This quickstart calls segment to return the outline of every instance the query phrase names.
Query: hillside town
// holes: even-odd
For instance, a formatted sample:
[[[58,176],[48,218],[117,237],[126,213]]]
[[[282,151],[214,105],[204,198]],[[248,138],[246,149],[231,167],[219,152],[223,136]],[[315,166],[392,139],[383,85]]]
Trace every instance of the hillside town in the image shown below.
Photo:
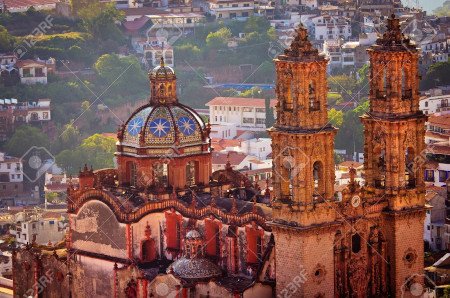
[[[0,0],[0,297],[344,297],[450,297],[450,9],[450,1],[382,0],[137,0],[115,1],[61,0]]]

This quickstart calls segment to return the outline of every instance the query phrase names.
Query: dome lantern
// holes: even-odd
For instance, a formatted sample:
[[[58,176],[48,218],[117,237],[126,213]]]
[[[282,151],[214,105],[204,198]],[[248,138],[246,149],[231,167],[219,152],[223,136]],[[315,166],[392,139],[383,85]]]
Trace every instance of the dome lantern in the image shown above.
[[[174,103],[178,102],[176,91],[176,76],[174,70],[170,67],[165,65],[163,56],[162,58],[161,56],[160,65],[154,68],[149,74],[151,92],[150,103],[154,105]]]
[[[124,186],[130,186],[160,193],[171,193],[173,189],[183,189],[187,186],[208,183],[211,172],[211,154],[209,134],[210,130],[200,116],[192,109],[178,102],[176,94],[176,76],[173,69],[165,65],[164,61],[161,57],[160,65],[154,68],[149,74],[151,90],[150,102],[137,109],[119,129],[116,155],[119,169],[119,185]]]

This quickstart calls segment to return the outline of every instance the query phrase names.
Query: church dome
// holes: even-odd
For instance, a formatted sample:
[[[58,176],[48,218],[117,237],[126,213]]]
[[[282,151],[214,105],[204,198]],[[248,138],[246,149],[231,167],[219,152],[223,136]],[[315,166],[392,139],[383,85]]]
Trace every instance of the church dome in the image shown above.
[[[185,154],[189,153],[193,154],[207,151],[209,131],[201,117],[192,109],[178,102],[176,91],[176,76],[174,70],[170,67],[165,65],[163,59],[161,59],[161,64],[153,69],[149,74],[151,91],[151,95],[149,104],[143,106],[136,110],[120,129],[118,135],[119,140],[124,152],[132,153],[142,155],[158,155],[167,154],[167,150],[176,150],[192,146],[197,149],[181,150],[175,154]],[[155,150],[146,151],[136,150],[142,148],[154,148]]]
[[[205,258],[188,258],[182,257],[173,263],[168,269],[169,274],[172,270],[174,275],[182,279],[187,280],[201,280],[215,278],[221,276],[222,272],[220,268],[215,264]]]
[[[158,106],[146,105],[137,110],[128,120],[123,128],[123,136],[122,145],[133,147],[156,147],[160,148],[163,147],[172,148],[181,147],[189,145],[201,145],[206,136],[204,131],[206,126],[203,121],[197,113],[191,109],[181,104],[172,104],[168,105],[160,105]]]

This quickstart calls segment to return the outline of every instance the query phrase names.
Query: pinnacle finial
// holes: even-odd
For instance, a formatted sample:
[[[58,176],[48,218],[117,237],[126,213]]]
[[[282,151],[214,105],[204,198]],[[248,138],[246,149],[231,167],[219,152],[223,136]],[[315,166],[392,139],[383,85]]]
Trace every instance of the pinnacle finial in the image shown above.
[[[289,48],[284,51],[285,56],[294,58],[307,57],[309,56],[314,57],[318,56],[318,50],[314,48],[308,38],[308,32],[301,22],[295,30],[295,35],[293,40]]]
[[[163,67],[165,66],[164,58],[162,56],[160,59],[160,66]]]

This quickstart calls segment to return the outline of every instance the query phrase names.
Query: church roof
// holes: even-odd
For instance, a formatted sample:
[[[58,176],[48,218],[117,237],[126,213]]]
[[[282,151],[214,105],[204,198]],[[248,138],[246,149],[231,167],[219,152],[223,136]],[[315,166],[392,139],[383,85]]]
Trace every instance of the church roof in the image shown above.
[[[162,57],[161,62],[159,66],[155,67],[149,74],[151,86],[151,97],[149,103],[138,108],[124,124],[120,128],[118,133],[119,145],[128,148],[124,149],[119,147],[120,153],[152,156],[175,155],[200,153],[209,150],[204,145],[208,145],[209,130],[199,115],[192,109],[178,102],[176,91],[176,76],[174,70],[170,67],[165,65]],[[182,152],[181,148],[187,147],[196,145],[197,149],[187,152]],[[136,150],[142,148],[148,148],[153,150]]]
[[[188,258],[182,257],[173,263],[168,269],[168,273],[172,271],[174,275],[182,279],[187,280],[200,280],[209,279],[221,276],[222,272],[220,268],[215,264],[205,258]]]
[[[174,148],[179,146],[194,145],[199,145],[203,144],[205,124],[198,114],[193,110],[181,104],[177,104],[161,105],[155,106],[148,104],[137,110],[128,120],[122,130],[123,134],[122,144],[126,146],[139,147]]]

